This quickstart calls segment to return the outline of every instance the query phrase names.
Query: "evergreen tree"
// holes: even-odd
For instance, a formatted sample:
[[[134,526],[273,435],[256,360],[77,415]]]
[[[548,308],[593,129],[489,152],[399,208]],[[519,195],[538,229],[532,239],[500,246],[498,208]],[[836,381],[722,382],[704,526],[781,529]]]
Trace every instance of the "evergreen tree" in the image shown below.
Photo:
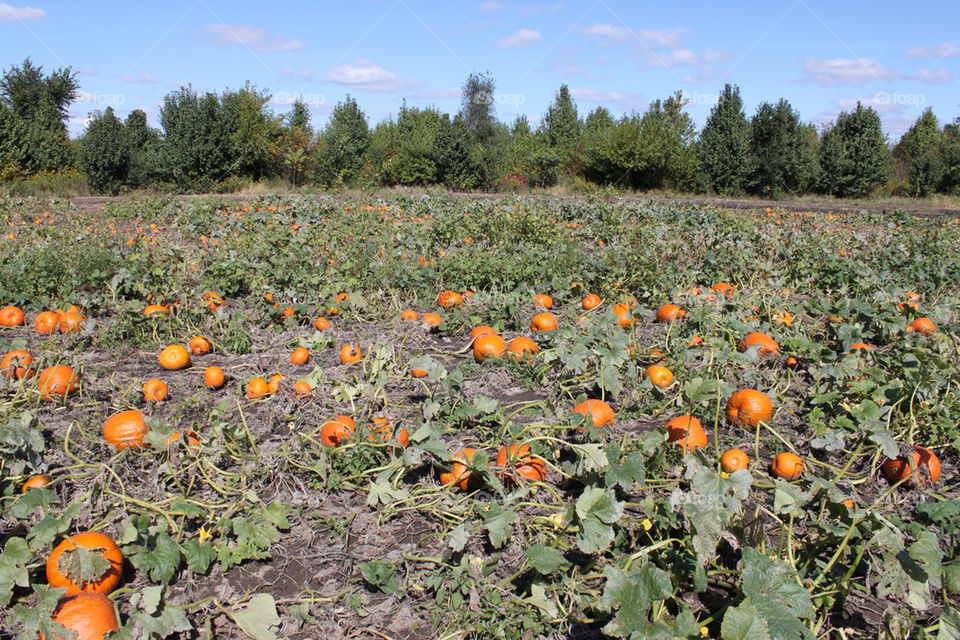
[[[360,174],[363,167],[364,155],[370,141],[370,133],[366,117],[355,100],[348,95],[344,101],[337,104],[332,113],[329,121],[318,141],[317,162],[322,182],[331,186],[338,186],[352,183]]]
[[[617,181],[619,177],[616,166],[609,152],[613,142],[613,136],[617,130],[617,125],[609,111],[605,107],[599,106],[587,115],[584,125],[583,141],[584,149],[584,174],[588,179],[598,183],[611,183]]]
[[[576,107],[570,95],[568,87],[564,83],[555,95],[554,102],[550,105],[544,115],[542,125],[548,144],[559,152],[565,161],[572,160],[580,145],[583,124],[579,118]]]
[[[130,166],[130,149],[123,124],[115,115],[112,108],[108,107],[104,112],[95,112],[90,120],[85,133],[80,140],[79,153],[79,163],[85,175],[89,186],[95,192],[116,195],[126,183]]]
[[[739,87],[726,84],[717,102],[712,109],[701,134],[699,145],[700,167],[708,187],[720,194],[740,194],[745,190],[753,168],[750,147],[751,136],[750,127],[745,115]]]
[[[932,111],[929,107],[902,137],[893,150],[893,156],[904,169],[910,186],[910,195],[917,197],[926,197],[939,188],[945,172],[943,153],[946,137]]]
[[[808,189],[816,172],[816,131],[800,122],[800,116],[785,99],[780,99],[776,105],[766,102],[760,104],[751,121],[750,151],[752,158],[753,173],[750,179],[749,190],[756,195],[778,198],[787,193],[800,194]]]
[[[865,108],[859,101],[854,112],[841,112],[836,121],[824,134],[820,145],[819,162],[819,187],[822,192],[840,197],[857,197],[867,195],[885,182],[888,174],[889,155],[879,116],[873,108]]]
[[[697,156],[694,146],[695,128],[689,114],[682,110],[686,103],[680,91],[663,101],[656,100],[639,121],[639,138],[637,143],[639,159],[639,171],[634,174],[634,186],[643,189],[682,189],[690,187],[697,168]]]
[[[289,129],[301,131],[305,133],[312,133],[311,120],[311,115],[308,106],[301,100],[298,97],[294,102],[291,108],[291,112],[287,115],[286,123]]]
[[[953,123],[944,126],[943,161],[944,171],[939,190],[946,193],[960,194],[960,117]]]

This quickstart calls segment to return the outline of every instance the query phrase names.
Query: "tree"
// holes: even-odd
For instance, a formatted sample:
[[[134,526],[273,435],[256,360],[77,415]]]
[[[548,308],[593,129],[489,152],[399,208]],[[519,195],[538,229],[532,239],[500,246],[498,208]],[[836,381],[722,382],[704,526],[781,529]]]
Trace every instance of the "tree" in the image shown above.
[[[261,92],[248,82],[242,89],[234,91],[227,89],[223,94],[221,100],[221,114],[224,129],[229,132],[229,153],[234,162],[234,171],[236,175],[246,176],[258,180],[270,174],[271,160],[270,150],[275,139],[279,134],[280,121],[264,108],[271,97],[267,91]]]
[[[945,172],[943,152],[946,141],[946,135],[940,128],[938,120],[929,107],[902,137],[893,150],[893,156],[905,171],[910,187],[910,194],[916,197],[926,197],[939,188]]]
[[[682,110],[686,103],[680,91],[663,101],[657,100],[650,106],[639,122],[639,172],[635,173],[633,186],[644,189],[682,189],[690,186],[697,167],[697,156],[694,148],[695,128],[689,115]]]
[[[401,107],[395,126],[395,143],[387,163],[386,174],[391,184],[417,185],[434,184],[440,180],[441,170],[437,145],[437,137],[441,130],[449,126],[449,117],[441,114],[437,109],[408,108],[405,102]]]
[[[866,195],[884,183],[888,174],[889,155],[879,116],[873,108],[865,108],[859,101],[854,112],[841,112],[836,121],[823,135],[820,147],[819,160],[820,175],[818,181],[821,192],[840,197],[857,197]]]
[[[754,194],[777,198],[786,193],[800,194],[806,191],[816,173],[816,132],[811,126],[802,124],[799,115],[785,99],[780,99],[776,105],[766,102],[760,104],[751,122],[750,153],[753,159],[753,171],[748,188]]]
[[[488,143],[494,135],[496,130],[495,107],[495,81],[488,71],[482,74],[474,72],[469,75],[462,87],[462,102],[461,115],[465,124],[476,140],[482,144]]]
[[[549,145],[555,149],[561,156],[565,164],[569,164],[574,161],[580,146],[583,124],[579,118],[576,107],[570,95],[568,87],[564,83],[556,93],[554,101],[548,108],[543,118],[542,129]]]
[[[292,105],[291,112],[287,115],[286,122],[289,129],[301,131],[305,133],[312,133],[311,120],[311,115],[308,106],[301,100],[297,98]]]
[[[712,109],[701,134],[699,145],[700,168],[709,188],[721,194],[739,194],[745,191],[752,169],[752,158],[750,154],[750,126],[745,115],[739,88],[734,85],[726,84],[717,102]]]
[[[231,153],[230,131],[226,125],[218,95],[208,92],[201,96],[189,86],[166,95],[160,111],[160,119],[163,130],[162,163],[166,175],[182,190],[206,190],[235,172],[234,158]]]
[[[599,106],[587,115],[584,125],[583,141],[584,147],[584,174],[588,179],[598,183],[612,183],[619,179],[618,169],[609,152],[613,144],[613,137],[617,129],[617,124],[606,107]]]
[[[325,184],[336,186],[351,183],[360,173],[363,167],[364,155],[370,140],[370,132],[366,118],[355,100],[348,95],[344,101],[337,104],[332,113],[329,121],[318,142],[317,159],[318,169]]]
[[[947,193],[960,194],[960,117],[953,123],[944,126],[944,135],[943,156],[944,174],[941,181],[940,190]]]
[[[79,152],[79,162],[90,188],[95,192],[116,195],[126,183],[130,166],[130,149],[123,124],[115,115],[112,108],[108,107],[104,112],[95,112],[90,119],[85,133],[80,141]]]
[[[43,66],[35,66],[28,57],[20,66],[13,66],[0,77],[0,101],[10,107],[17,116],[27,121],[32,121],[40,116],[39,112],[51,107],[64,130],[70,104],[76,99],[79,86],[76,80],[75,73],[68,68],[62,67],[47,75],[43,75]]]
[[[161,140],[159,132],[147,125],[147,114],[143,110],[137,109],[129,114],[124,122],[124,133],[129,151],[129,170],[127,176],[127,183],[134,187],[144,187],[149,186],[162,179],[161,158]]]

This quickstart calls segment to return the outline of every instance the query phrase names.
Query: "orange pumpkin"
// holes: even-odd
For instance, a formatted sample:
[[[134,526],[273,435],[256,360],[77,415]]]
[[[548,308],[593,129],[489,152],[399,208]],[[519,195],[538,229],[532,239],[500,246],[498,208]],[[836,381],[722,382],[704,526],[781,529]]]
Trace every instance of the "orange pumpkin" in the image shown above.
[[[68,311],[60,315],[58,322],[58,328],[61,333],[78,333],[82,328],[82,324],[85,320],[85,317],[77,311]]]
[[[531,321],[531,331],[536,332],[556,330],[558,329],[558,322],[556,317],[552,313],[544,312],[534,315]]]
[[[44,398],[53,400],[55,395],[65,399],[65,397],[76,390],[78,386],[78,379],[72,368],[64,365],[54,365],[43,370],[39,375],[37,379],[40,390]]]
[[[197,335],[191,339],[189,344],[191,353],[198,355],[203,355],[209,353],[212,347],[211,342],[203,336]]]
[[[645,370],[645,375],[650,379],[653,384],[659,388],[664,388],[668,386],[672,383],[674,377],[672,372],[665,366],[658,364],[649,365]]]
[[[119,452],[129,447],[130,449],[139,450],[143,448],[143,437],[150,429],[145,423],[142,413],[137,410],[126,410],[113,415],[105,421],[102,427],[102,434],[107,443],[114,445]]]
[[[348,364],[356,362],[362,359],[362,354],[359,346],[350,344],[352,345],[346,345],[341,348],[339,356],[342,363]]]
[[[262,377],[257,376],[249,381],[246,387],[246,396],[251,399],[256,399],[269,394],[270,390],[268,382]]]
[[[293,383],[292,392],[295,398],[302,400],[308,398],[312,395],[312,387],[305,381],[300,380]]]
[[[208,308],[212,311],[216,311],[224,302],[222,297],[217,293],[213,291],[209,291],[203,296],[203,300],[208,301]]]
[[[775,457],[771,465],[771,471],[776,476],[790,481],[798,479],[802,475],[803,469],[803,463],[801,458],[792,452],[782,452]]]
[[[318,316],[314,322],[314,325],[317,331],[322,331],[332,326],[332,325],[328,319],[322,316]]]
[[[309,359],[309,351],[304,347],[297,347],[293,352],[290,357],[291,364],[298,365],[302,365],[307,363]]]
[[[908,332],[916,332],[925,335],[929,335],[937,331],[937,327],[929,317],[920,317],[915,319],[907,325],[906,330]]]
[[[450,290],[440,292],[437,302],[439,307],[446,309],[457,307],[461,307],[464,303],[464,299],[461,294]]]
[[[941,472],[941,466],[938,458],[934,452],[921,446],[915,446],[909,455],[913,463],[912,467],[906,453],[892,459],[888,458],[881,464],[881,470],[890,484],[895,484],[902,480],[909,479],[906,484],[914,487],[936,482]]]
[[[445,486],[454,486],[459,488],[464,491],[468,490],[473,479],[473,475],[466,465],[471,464],[476,450],[472,448],[464,448],[453,455],[449,470],[440,473],[440,482]]]
[[[421,323],[424,328],[432,331],[437,329],[442,322],[442,318],[439,314],[430,312],[432,313],[425,313],[421,318]]]
[[[709,287],[709,290],[722,294],[726,297],[731,297],[735,291],[735,287],[725,282],[720,281]]]
[[[23,325],[25,322],[25,316],[23,311],[17,306],[6,306],[0,310],[0,326],[7,327],[14,327]]]
[[[549,295],[545,294],[537,294],[533,296],[533,302],[535,307],[543,308],[548,310],[552,308],[553,304],[553,300]]]
[[[36,369],[31,366],[34,362],[34,358],[28,351],[21,349],[8,351],[0,361],[0,371],[4,377],[15,380],[28,379],[36,375]]]
[[[204,384],[211,389],[217,389],[224,385],[225,378],[223,370],[219,367],[215,366],[210,366],[205,369],[204,374]]]
[[[324,445],[333,447],[338,446],[344,442],[349,441],[355,429],[355,422],[350,416],[344,415],[338,415],[335,419],[328,421],[321,426],[320,439]]]
[[[401,314],[401,321],[416,322],[419,318],[419,314],[415,310],[409,309],[405,309]]]
[[[511,444],[499,448],[496,459],[496,465],[501,468],[509,468],[513,472],[509,474],[503,474],[507,480],[515,481],[519,478],[534,481],[544,481],[547,471],[545,461],[541,458],[532,454],[529,444]]]
[[[190,366],[191,360],[190,355],[186,348],[181,345],[170,345],[163,349],[158,357],[159,362],[162,367],[169,370],[179,370]]]
[[[142,389],[143,393],[143,397],[145,401],[158,403],[164,400],[168,397],[168,386],[161,380],[155,378],[146,381],[143,385]]]
[[[761,421],[769,421],[772,415],[772,404],[768,395],[753,389],[741,389],[734,393],[728,401],[726,408],[726,417],[731,424],[738,425],[748,428],[756,428]]]
[[[680,321],[685,315],[685,311],[677,305],[673,304],[664,304],[659,307],[656,313],[656,321],[662,323]]]
[[[667,441],[674,443],[686,451],[707,446],[707,437],[700,421],[695,417],[688,415],[684,415],[673,418],[665,424],[668,436]]]
[[[601,428],[607,425],[613,425],[615,421],[614,413],[610,405],[601,400],[595,399],[589,399],[573,407],[572,411],[591,418],[594,427]]]
[[[25,493],[31,489],[40,489],[49,485],[52,481],[52,477],[47,474],[37,474],[28,478],[21,487],[21,493]]]
[[[478,337],[473,344],[473,351],[476,362],[480,363],[484,361],[487,357],[498,358],[502,356],[506,349],[506,344],[501,336],[494,334],[485,334]]]
[[[59,314],[52,311],[44,311],[37,314],[34,321],[35,329],[38,334],[48,335],[54,333],[59,323]]]
[[[478,338],[483,335],[495,335],[497,334],[496,330],[489,326],[485,325],[481,325],[474,327],[471,331],[470,336],[470,340],[471,344]]]
[[[104,594],[110,593],[118,584],[122,573],[123,555],[111,538],[99,532],[87,531],[64,538],[52,551],[46,562],[46,576],[50,587],[65,588],[68,596],[84,592]],[[77,583],[61,571],[59,563],[61,556],[72,551],[78,547],[98,552],[111,564],[100,577]]]
[[[621,327],[628,327],[636,322],[635,318],[633,318],[629,307],[623,303],[618,303],[613,306],[612,310],[616,317],[616,324]]]
[[[150,304],[145,307],[143,311],[143,315],[150,317],[168,315],[170,311],[169,307],[163,305],[157,304]]]
[[[506,348],[508,353],[515,359],[525,359],[530,360],[533,356],[539,352],[539,348],[536,342],[531,339],[524,336],[518,336],[508,343]]]
[[[759,355],[763,356],[770,355],[777,355],[779,351],[779,344],[766,334],[762,332],[757,331],[746,334],[748,335],[739,342],[738,349],[740,352],[744,352],[749,348],[755,345],[759,345]]]
[[[743,469],[747,469],[749,465],[749,458],[745,452],[737,448],[726,450],[722,455],[720,459],[721,469],[727,473],[732,473],[737,470]]]
[[[80,593],[59,600],[57,606],[52,615],[52,619],[66,628],[75,632],[74,640],[102,640],[110,632],[117,630],[119,626],[113,601],[101,593]],[[64,640],[59,636],[55,636],[55,640]]]
[[[597,307],[602,303],[601,299],[598,295],[594,294],[590,294],[585,296],[581,303],[582,308],[589,311]]]

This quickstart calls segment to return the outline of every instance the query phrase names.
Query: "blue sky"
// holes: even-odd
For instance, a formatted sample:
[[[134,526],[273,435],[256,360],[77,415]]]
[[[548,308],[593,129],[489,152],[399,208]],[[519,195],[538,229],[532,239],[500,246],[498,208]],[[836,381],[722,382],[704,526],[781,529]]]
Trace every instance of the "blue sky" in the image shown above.
[[[960,117],[960,13],[954,0],[938,0],[916,3],[807,0],[649,2],[638,0],[447,0],[388,0],[252,2],[213,0],[170,0],[163,2],[85,2],[42,0],[0,2],[0,63],[5,69],[29,56],[48,70],[69,65],[77,72],[82,94],[71,113],[71,131],[77,135],[90,111],[111,106],[121,115],[142,107],[156,125],[162,96],[188,83],[201,90],[236,88],[248,81],[274,94],[270,107],[284,113],[297,95],[311,106],[314,127],[323,126],[335,104],[351,93],[373,123],[396,114],[404,98],[413,106],[436,106],[451,113],[459,109],[459,87],[471,71],[490,71],[497,84],[497,117],[508,122],[523,112],[536,124],[561,84],[569,85],[582,116],[600,104],[619,114],[645,110],[649,102],[682,89],[698,127],[702,125],[725,82],[739,84],[749,116],[761,102],[787,98],[805,121],[824,124],[860,100],[880,111],[887,134],[895,141],[927,106],[944,122]]]

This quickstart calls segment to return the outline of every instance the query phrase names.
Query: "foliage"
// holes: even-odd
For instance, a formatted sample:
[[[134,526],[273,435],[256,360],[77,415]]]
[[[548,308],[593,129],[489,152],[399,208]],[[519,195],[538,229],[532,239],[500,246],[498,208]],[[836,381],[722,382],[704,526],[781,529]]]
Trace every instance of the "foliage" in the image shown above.
[[[746,191],[749,178],[753,170],[752,164],[757,154],[751,155],[751,126],[744,113],[739,87],[726,84],[717,102],[712,109],[701,133],[698,144],[700,172],[709,189],[722,194],[739,194]]]
[[[859,102],[853,112],[841,112],[836,121],[822,136],[819,154],[819,187],[825,193],[841,197],[855,197],[869,194],[884,182],[888,174],[889,155],[879,116],[872,107],[865,107]]]

